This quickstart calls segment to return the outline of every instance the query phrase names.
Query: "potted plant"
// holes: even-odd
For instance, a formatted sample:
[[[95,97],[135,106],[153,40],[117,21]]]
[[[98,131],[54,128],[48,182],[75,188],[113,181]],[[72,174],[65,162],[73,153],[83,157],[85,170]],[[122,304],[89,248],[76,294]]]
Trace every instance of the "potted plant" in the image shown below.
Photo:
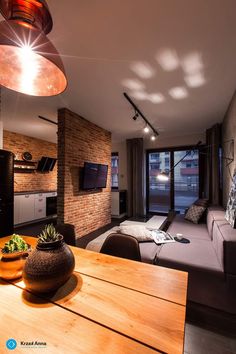
[[[74,269],[75,263],[74,256],[69,246],[65,243],[62,235],[57,232],[54,226],[51,224],[45,226],[45,228],[39,236],[37,245],[35,251],[32,251],[25,264],[23,271],[23,279],[28,290],[30,290],[41,293],[54,291],[65,283],[71,275]]]
[[[22,237],[16,234],[13,234],[8,242],[6,242],[4,246],[1,250],[0,274],[0,277],[7,280],[11,280],[19,278],[22,276],[22,271],[27,257],[30,250],[30,245],[28,245]]]

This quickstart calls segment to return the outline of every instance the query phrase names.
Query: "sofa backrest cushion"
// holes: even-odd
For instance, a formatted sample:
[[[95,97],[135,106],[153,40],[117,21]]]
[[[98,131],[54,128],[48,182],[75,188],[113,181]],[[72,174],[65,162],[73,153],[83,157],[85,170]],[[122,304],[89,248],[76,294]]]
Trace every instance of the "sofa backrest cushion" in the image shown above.
[[[220,207],[210,207],[208,208],[207,217],[207,227],[210,238],[213,239],[213,227],[214,221],[225,221],[225,211],[222,207],[218,206]]]

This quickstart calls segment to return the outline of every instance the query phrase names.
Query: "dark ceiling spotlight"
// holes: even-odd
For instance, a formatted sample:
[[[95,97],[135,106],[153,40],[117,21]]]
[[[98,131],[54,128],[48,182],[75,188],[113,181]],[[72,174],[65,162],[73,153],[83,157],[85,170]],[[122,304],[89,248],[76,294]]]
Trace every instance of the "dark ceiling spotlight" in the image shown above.
[[[47,4],[45,0],[0,0],[0,11],[6,21],[0,22],[0,85],[4,86],[15,91],[34,96],[53,96],[61,93],[66,89],[67,81],[63,64],[58,52],[54,46],[46,36],[52,29],[53,25],[52,18]]]
[[[135,116],[134,114],[133,119],[135,122],[139,116],[138,112],[135,112]]]

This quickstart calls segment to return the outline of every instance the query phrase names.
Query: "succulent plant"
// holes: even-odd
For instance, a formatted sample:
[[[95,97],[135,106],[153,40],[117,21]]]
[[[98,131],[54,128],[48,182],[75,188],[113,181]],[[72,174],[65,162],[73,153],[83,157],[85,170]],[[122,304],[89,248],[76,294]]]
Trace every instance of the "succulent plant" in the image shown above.
[[[13,234],[11,238],[8,242],[6,242],[2,250],[3,253],[11,253],[15,252],[26,251],[29,249],[28,245],[21,236],[17,235],[18,234]]]
[[[57,232],[53,224],[47,224],[44,229],[38,237],[38,242],[43,243],[52,242],[57,241],[61,239],[61,235]]]

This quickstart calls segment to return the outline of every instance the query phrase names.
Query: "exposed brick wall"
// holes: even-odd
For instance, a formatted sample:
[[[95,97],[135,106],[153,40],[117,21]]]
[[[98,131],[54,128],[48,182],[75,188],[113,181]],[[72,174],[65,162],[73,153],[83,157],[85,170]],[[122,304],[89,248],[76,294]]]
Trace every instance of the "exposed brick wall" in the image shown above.
[[[3,135],[3,147],[5,150],[12,151],[17,157],[17,159],[22,160],[22,153],[27,151],[32,154],[32,160],[36,161],[40,160],[42,156],[54,157],[55,159],[57,156],[57,145],[53,143],[27,136],[16,133],[11,132],[4,130]],[[15,173],[14,184],[15,192],[26,191],[34,191],[39,190],[48,191],[57,190],[57,163],[53,171],[45,174],[36,172],[34,173]]]
[[[111,222],[111,189],[110,185],[111,177],[111,133],[82,118],[76,114],[66,109],[60,109],[58,112],[58,221],[74,224],[76,228],[76,233],[79,238]],[[80,173],[85,161],[105,164],[109,165],[108,172],[107,188],[99,192],[83,191],[80,188]]]

